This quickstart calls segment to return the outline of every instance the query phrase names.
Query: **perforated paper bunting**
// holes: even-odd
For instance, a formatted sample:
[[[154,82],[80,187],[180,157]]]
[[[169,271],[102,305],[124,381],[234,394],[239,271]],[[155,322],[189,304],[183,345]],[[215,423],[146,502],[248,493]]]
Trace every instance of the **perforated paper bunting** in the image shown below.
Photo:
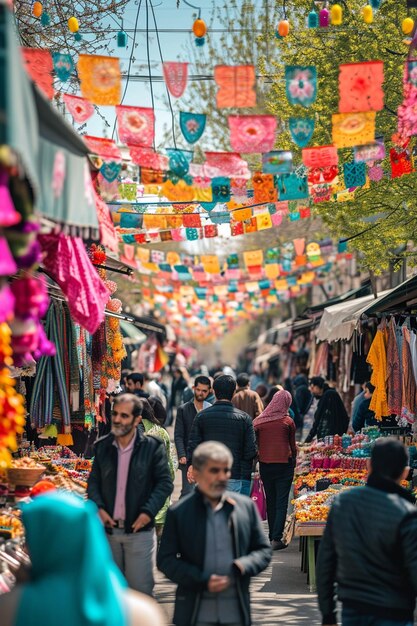
[[[148,168],[156,170],[169,170],[169,160],[167,156],[156,153],[153,149],[135,146],[128,146],[131,158],[134,163],[142,167]]]
[[[120,141],[128,145],[137,146],[149,147],[153,146],[154,136],[155,116],[153,108],[134,107],[125,105],[116,107],[116,111],[118,126],[118,130]]]
[[[223,65],[214,67],[214,78],[219,88],[217,94],[217,108],[232,108],[252,107],[256,106],[256,96],[255,85],[256,79],[254,66],[250,65],[240,66],[227,66]]]
[[[188,72],[188,62],[163,62],[163,72],[166,85],[170,93],[173,97],[178,98],[182,96],[187,86]]]
[[[206,124],[206,114],[199,114],[188,112],[180,112],[180,127],[184,137],[188,143],[193,144],[199,140],[204,132]]]
[[[190,164],[192,160],[193,156],[193,152],[188,150],[172,149],[170,148],[166,150],[168,155],[169,161],[169,170],[179,177],[182,178],[188,173]]]
[[[95,104],[109,106],[119,104],[121,99],[121,77],[119,59],[112,57],[80,54],[77,66],[80,83],[81,93],[86,99]]]
[[[250,178],[250,171],[247,163],[238,153],[226,152],[205,152],[206,161],[204,169],[210,177],[223,176],[221,175],[237,178]]]
[[[220,202],[225,202],[229,201],[231,196],[230,193],[230,179],[225,177],[218,177],[213,179],[212,184],[212,191],[213,201]]]
[[[277,177],[278,188],[280,200],[289,200],[302,199],[308,197],[308,183],[306,177],[300,178],[292,173],[293,174],[282,175]]]
[[[366,181],[366,164],[363,162],[354,162],[350,163],[345,163],[343,166],[343,171],[345,184],[348,189],[353,187],[357,187],[365,185]]]
[[[275,116],[261,115],[255,115],[251,116],[229,116],[228,120],[230,131],[230,138],[231,146],[234,151],[245,153],[260,153],[269,152],[273,147],[275,140],[275,134],[277,123]]]
[[[121,161],[121,154],[119,149],[114,141],[110,139],[100,137],[96,137],[85,135],[84,139],[92,153],[98,155],[102,158],[106,160],[110,160]]]
[[[321,146],[310,148],[304,148],[302,151],[302,159],[304,165],[311,168],[326,167],[338,164],[338,154],[335,146],[330,145],[328,146]]]
[[[385,147],[383,138],[376,138],[375,143],[371,144],[367,144],[360,146],[354,147],[354,160],[358,162],[362,161],[366,162],[371,161],[381,160],[385,158]]]
[[[303,66],[285,66],[286,92],[287,98],[291,105],[301,105],[307,108],[311,106],[315,102],[317,94],[317,72],[314,66],[305,67]]]
[[[53,66],[55,74],[61,82],[66,82],[70,77],[75,68],[74,63],[70,54],[59,53],[54,51],[52,54]]]
[[[368,62],[346,64],[340,65],[339,82],[339,92],[340,96],[339,105],[339,111],[342,113],[370,111],[378,111],[382,109],[384,105],[384,94],[382,86],[384,78],[383,65],[383,61],[372,61]]]
[[[72,116],[75,122],[79,123],[83,123],[89,119],[94,113],[94,105],[84,98],[67,94],[64,94],[63,97],[64,102],[67,109]]]
[[[375,123],[376,113],[373,111],[366,111],[368,112],[337,114],[332,115],[333,128],[332,131],[333,143],[339,148],[352,147],[358,145],[362,145],[374,142],[375,138]]]
[[[288,151],[272,151],[262,155],[262,169],[263,173],[272,174],[279,174],[290,173],[293,167],[292,158],[292,152]]]
[[[121,170],[122,165],[120,161],[118,162],[111,161],[109,162],[104,162],[100,169],[102,176],[110,183],[116,180]]]
[[[292,139],[296,145],[300,147],[304,147],[308,145],[312,138],[314,132],[315,124],[314,119],[304,118],[289,118],[289,127]]]
[[[54,95],[53,79],[52,75],[53,65],[51,54],[49,50],[43,50],[39,49],[22,47],[21,49],[25,64],[25,68],[31,79],[46,96],[48,99],[52,99]]]

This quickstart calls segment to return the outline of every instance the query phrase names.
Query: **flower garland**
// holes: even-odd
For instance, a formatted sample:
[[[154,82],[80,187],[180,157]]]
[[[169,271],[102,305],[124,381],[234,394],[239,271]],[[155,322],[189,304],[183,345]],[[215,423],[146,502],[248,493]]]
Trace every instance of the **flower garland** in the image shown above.
[[[10,377],[8,367],[13,365],[11,342],[11,331],[9,326],[6,322],[0,323],[0,468],[7,467],[11,462],[11,456],[10,452],[17,449],[16,435],[23,433],[25,422],[24,398],[17,393],[14,387],[16,382]]]

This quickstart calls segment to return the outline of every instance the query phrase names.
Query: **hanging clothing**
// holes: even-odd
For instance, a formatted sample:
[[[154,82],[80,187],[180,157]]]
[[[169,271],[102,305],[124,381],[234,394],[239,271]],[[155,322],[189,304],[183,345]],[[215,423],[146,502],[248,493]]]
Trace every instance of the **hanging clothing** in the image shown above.
[[[415,380],[417,384],[417,336],[415,332],[416,331],[410,330],[410,348],[411,356],[413,367],[414,380]]]
[[[367,361],[372,367],[371,383],[375,388],[369,408],[372,411],[374,411],[376,419],[381,420],[382,417],[390,415],[390,410],[387,403],[387,393],[386,389],[387,371],[387,331],[378,329],[369,351]]]
[[[391,318],[388,326],[387,335],[387,376],[386,380],[387,390],[387,400],[389,412],[398,416],[401,412],[402,404],[402,383],[401,376],[402,364],[400,360],[397,340],[396,336],[397,332],[396,324],[394,318]]]
[[[414,376],[410,348],[410,329],[404,324],[402,328],[403,339],[402,354],[402,401],[401,416],[411,423],[415,422],[416,400],[417,388]]]

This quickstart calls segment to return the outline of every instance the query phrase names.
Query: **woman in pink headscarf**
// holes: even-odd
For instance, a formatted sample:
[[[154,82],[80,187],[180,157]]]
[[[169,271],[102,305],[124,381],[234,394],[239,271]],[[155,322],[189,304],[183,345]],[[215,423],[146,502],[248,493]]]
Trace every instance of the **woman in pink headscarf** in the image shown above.
[[[282,538],[287,512],[289,495],[293,478],[296,458],[296,452],[295,433],[296,429],[293,419],[287,414],[293,398],[289,392],[282,389],[275,394],[266,409],[254,420],[253,424],[257,435],[261,478],[264,486],[267,504],[267,514],[269,529],[269,536],[273,550],[279,550],[287,547]]]

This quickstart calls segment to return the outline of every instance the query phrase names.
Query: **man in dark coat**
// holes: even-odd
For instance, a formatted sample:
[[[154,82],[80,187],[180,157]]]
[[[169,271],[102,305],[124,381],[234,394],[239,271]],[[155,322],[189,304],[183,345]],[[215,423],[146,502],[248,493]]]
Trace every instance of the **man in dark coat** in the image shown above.
[[[319,551],[317,569],[318,598],[324,624],[336,626],[336,584],[338,598],[342,605],[342,626],[412,626],[417,592],[417,512],[412,494],[400,486],[408,473],[408,454],[404,446],[397,439],[385,438],[376,441],[370,460],[370,473],[366,486],[353,488],[337,496],[331,509]]]
[[[349,423],[349,418],[346,409],[340,396],[335,389],[329,387],[325,382],[324,378],[317,376],[310,379],[310,389],[314,397],[319,400],[315,414],[313,425],[305,441],[310,443],[315,436],[318,439],[338,434],[339,435],[346,433]]]
[[[206,376],[200,375],[195,378],[194,385],[192,389],[193,399],[179,406],[177,412],[174,433],[174,440],[177,452],[179,467],[182,473],[182,488],[180,498],[186,495],[193,489],[187,478],[187,451],[192,424],[197,413],[210,406],[206,400],[211,390],[211,380]]]
[[[234,460],[228,485],[229,491],[241,492],[245,485],[242,481],[250,475],[253,460],[257,453],[256,438],[252,420],[249,415],[233,406],[232,400],[236,387],[236,381],[231,375],[221,375],[214,381],[213,385],[216,401],[212,406],[198,413],[194,420],[190,435],[188,450],[188,463],[190,464],[194,450],[201,443],[205,441],[221,441],[231,450]]]
[[[312,394],[308,386],[308,380],[306,376],[302,374],[299,374],[294,378],[293,383],[294,392],[293,394],[294,402],[297,407],[301,423],[301,428],[303,423],[305,415],[306,415],[310,408],[313,398]]]
[[[219,442],[209,441],[200,445],[195,449],[192,460],[193,473],[197,484],[195,491],[169,509],[167,516],[157,561],[158,567],[167,577],[178,585],[175,605],[174,622],[175,626],[213,626],[218,623],[230,626],[251,626],[249,590],[250,578],[258,574],[268,566],[272,553],[271,548],[262,528],[259,514],[251,499],[236,493],[226,492],[227,482],[230,475],[233,458],[229,449]]]

